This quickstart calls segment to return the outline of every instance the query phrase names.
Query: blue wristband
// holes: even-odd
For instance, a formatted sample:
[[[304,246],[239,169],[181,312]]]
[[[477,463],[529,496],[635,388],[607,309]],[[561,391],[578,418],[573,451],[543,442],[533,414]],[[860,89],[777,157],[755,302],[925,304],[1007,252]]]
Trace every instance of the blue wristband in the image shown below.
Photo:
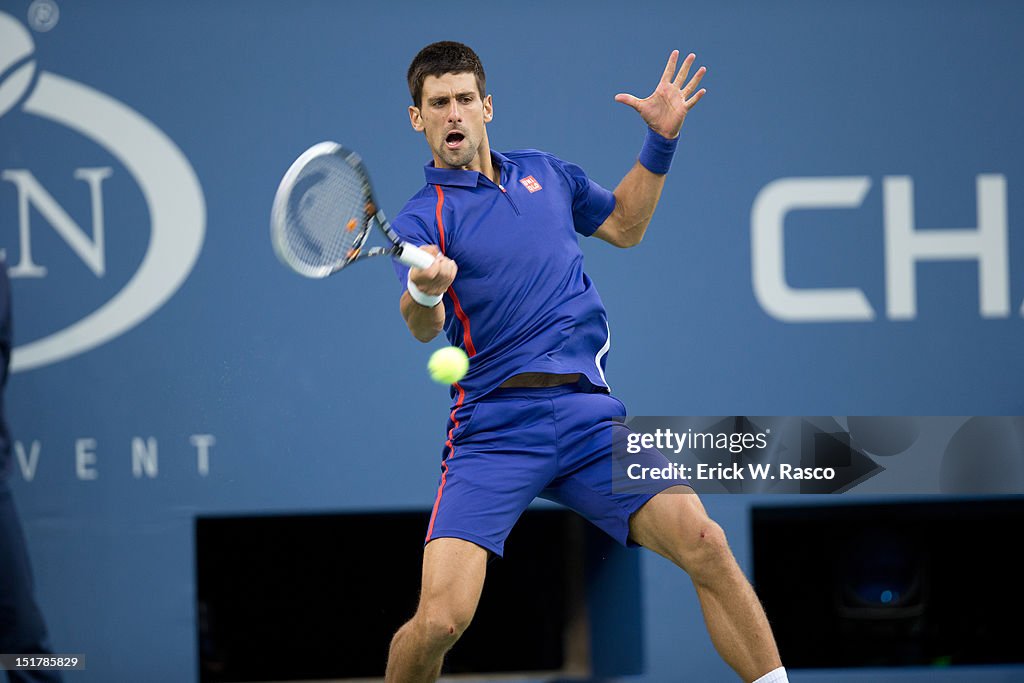
[[[672,161],[679,138],[669,139],[648,128],[646,137],[638,158],[639,163],[652,173],[666,175],[670,169]]]

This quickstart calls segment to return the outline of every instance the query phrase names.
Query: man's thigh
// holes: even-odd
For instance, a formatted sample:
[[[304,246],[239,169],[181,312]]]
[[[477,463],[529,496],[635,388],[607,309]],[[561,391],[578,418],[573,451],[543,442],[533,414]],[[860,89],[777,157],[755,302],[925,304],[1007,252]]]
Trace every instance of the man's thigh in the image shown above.
[[[476,544],[457,538],[438,538],[428,543],[424,548],[420,608],[449,612],[448,616],[456,617],[473,614],[479,601],[485,577],[488,558],[488,551]]]
[[[630,521],[630,537],[634,542],[678,563],[690,548],[698,547],[702,538],[717,527],[709,517],[697,494],[688,486],[674,486],[654,496],[633,515]]]

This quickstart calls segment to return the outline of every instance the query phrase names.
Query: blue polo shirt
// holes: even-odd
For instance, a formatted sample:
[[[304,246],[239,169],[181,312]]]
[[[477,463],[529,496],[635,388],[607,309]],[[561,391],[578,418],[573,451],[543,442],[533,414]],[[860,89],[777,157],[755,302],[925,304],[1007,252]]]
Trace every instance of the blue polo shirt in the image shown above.
[[[592,280],[585,274],[577,234],[589,236],[602,224],[616,205],[613,193],[590,180],[581,168],[538,150],[521,150],[500,154],[492,151],[493,163],[500,168],[500,186],[479,172],[435,168],[432,162],[425,167],[427,185],[413,197],[391,223],[400,237],[416,245],[435,244],[458,265],[458,274],[443,299],[446,314],[445,333],[450,344],[464,349],[470,357],[469,372],[451,391],[457,404],[471,404],[512,376],[523,372],[580,373],[595,387],[606,387],[605,366],[610,343],[606,311]],[[396,272],[404,290],[409,268],[394,260]]]

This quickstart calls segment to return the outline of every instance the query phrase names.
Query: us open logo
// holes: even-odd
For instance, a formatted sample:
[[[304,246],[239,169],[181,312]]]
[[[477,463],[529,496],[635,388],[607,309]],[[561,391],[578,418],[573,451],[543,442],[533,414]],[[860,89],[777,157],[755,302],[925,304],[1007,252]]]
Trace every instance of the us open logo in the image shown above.
[[[90,212],[76,214],[64,208],[60,192],[51,192],[33,171],[31,157],[17,160],[17,165],[0,167],[0,182],[14,186],[17,203],[0,202],[0,224],[6,242],[0,256],[7,260],[11,279],[47,279],[46,253],[32,247],[44,231],[50,231],[99,279],[107,272],[104,203],[120,199],[105,197],[104,186],[113,175],[127,172],[140,193],[148,212],[149,236],[140,264],[119,290],[93,310],[12,350],[11,371],[22,371],[44,366],[84,353],[128,332],[155,312],[174,295],[191,273],[204,242],[206,214],[203,192],[192,166],[174,142],[150,121],[125,104],[89,86],[37,68],[34,41],[28,29],[10,15],[0,11],[0,117],[20,116],[60,126],[62,136],[76,136],[97,146],[97,158],[115,159],[120,166],[90,162],[77,153],[67,155],[66,177],[83,184],[88,192]],[[83,227],[86,216],[91,222],[90,231]]]

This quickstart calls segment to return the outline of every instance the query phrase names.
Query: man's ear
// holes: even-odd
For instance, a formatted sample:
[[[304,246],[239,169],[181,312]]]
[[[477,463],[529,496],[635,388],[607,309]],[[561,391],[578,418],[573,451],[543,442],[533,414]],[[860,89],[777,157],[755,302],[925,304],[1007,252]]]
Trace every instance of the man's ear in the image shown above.
[[[424,132],[424,126],[419,108],[415,106],[409,106],[408,111],[411,125],[414,130],[418,132]]]
[[[493,117],[493,104],[491,95],[490,94],[485,97],[483,101],[484,119],[485,122],[490,122]]]

